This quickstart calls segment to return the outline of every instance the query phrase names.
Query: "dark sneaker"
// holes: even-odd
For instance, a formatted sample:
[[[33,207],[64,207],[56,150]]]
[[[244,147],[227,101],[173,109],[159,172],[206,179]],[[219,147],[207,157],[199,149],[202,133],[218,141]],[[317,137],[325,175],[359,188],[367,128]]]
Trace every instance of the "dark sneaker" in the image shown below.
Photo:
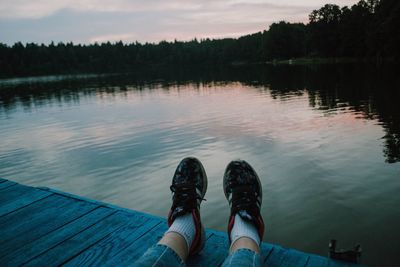
[[[183,159],[179,164],[172,179],[172,184],[170,188],[173,194],[173,203],[170,211],[168,215],[168,224],[170,227],[177,217],[188,213],[192,214],[195,223],[196,233],[191,246],[189,249],[189,254],[192,255],[198,253],[203,248],[205,240],[205,232],[200,217],[200,204],[203,199],[207,189],[207,177],[204,169],[201,163],[198,159],[191,157]]]
[[[260,211],[262,200],[262,188],[261,183],[257,174],[251,166],[246,161],[240,160],[229,162],[224,174],[223,185],[224,192],[231,209],[228,227],[228,235],[230,240],[230,234],[234,224],[235,216],[237,214],[244,220],[252,222],[256,226],[261,241],[264,233],[264,223]]]

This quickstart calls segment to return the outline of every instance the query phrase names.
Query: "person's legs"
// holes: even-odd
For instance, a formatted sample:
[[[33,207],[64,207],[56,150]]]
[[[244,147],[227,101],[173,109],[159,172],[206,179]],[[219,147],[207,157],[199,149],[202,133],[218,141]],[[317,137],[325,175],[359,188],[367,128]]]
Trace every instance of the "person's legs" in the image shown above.
[[[148,249],[137,261],[133,263],[133,266],[144,267],[154,266],[161,267],[176,267],[185,266],[185,263],[179,255],[171,248],[165,245],[160,244],[156,244]]]
[[[233,266],[244,267],[260,267],[261,265],[261,257],[260,253],[258,253],[252,250],[245,248],[241,248],[237,250],[236,250],[229,255],[225,260],[221,266],[222,267],[229,267]]]
[[[230,254],[224,262],[222,266],[261,266],[260,245],[264,231],[264,223],[260,211],[262,200],[262,187],[258,176],[252,167],[246,161],[232,161],[227,167],[225,171],[223,183],[224,191],[226,197],[229,203],[231,210],[228,227],[228,234],[230,242]]]
[[[173,194],[173,203],[170,211],[168,215],[168,222],[169,228],[159,242],[148,250],[135,264],[135,266],[184,266],[188,256],[198,253],[204,247],[205,237],[205,231],[200,219],[200,204],[207,190],[207,178],[203,167],[199,160],[192,158],[186,158],[181,161],[176,170],[170,188]]]
[[[186,241],[182,235],[175,232],[166,232],[162,238],[158,243],[158,244],[167,246],[168,247],[174,250],[183,261],[187,261],[186,260],[188,256],[188,247]]]
[[[242,248],[246,248],[251,250],[257,253],[260,253],[260,249],[259,244],[256,243],[251,239],[247,237],[242,237],[238,239],[233,243],[232,244],[230,248],[230,252],[233,253],[237,250]]]

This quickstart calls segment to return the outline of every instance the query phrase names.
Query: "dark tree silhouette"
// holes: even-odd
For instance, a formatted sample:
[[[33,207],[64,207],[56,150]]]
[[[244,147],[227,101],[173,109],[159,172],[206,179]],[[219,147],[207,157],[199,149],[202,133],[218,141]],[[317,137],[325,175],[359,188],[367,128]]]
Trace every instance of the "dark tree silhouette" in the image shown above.
[[[333,57],[338,56],[338,49],[339,31],[339,27],[342,15],[342,11],[339,6],[335,5],[328,4],[318,10],[314,10],[309,17],[310,22],[308,27],[310,35],[309,39],[309,43],[311,54],[326,57]]]
[[[264,43],[264,47],[266,59],[284,59],[300,57],[306,55],[306,26],[300,23],[296,24],[293,24],[282,21],[282,22],[272,24],[269,29],[269,31],[264,33],[265,37]]]
[[[362,0],[353,6],[340,8],[336,5],[328,4],[312,12],[309,17],[309,24],[280,22],[272,24],[268,30],[237,38],[192,40],[187,42],[176,41],[172,42],[161,41],[157,44],[151,43],[136,43],[125,44],[120,41],[115,43],[107,43],[85,45],[69,43],[52,43],[48,45],[31,43],[23,44],[19,42],[11,46],[0,43],[0,77],[6,77],[31,75],[75,73],[123,72],[146,68],[151,69],[161,66],[192,65],[218,65],[253,63],[258,63],[280,59],[288,59],[304,57],[337,57],[358,58],[364,60],[374,60],[380,62],[388,60],[400,61],[400,1],[394,0]]]

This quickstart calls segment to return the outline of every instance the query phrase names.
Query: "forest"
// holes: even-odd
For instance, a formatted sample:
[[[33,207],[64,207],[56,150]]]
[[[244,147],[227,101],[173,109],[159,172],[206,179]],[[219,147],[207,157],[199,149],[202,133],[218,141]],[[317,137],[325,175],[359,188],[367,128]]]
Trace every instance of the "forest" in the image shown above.
[[[255,63],[264,63],[279,60],[306,58],[348,58],[372,62],[400,62],[400,1],[394,0],[362,0],[350,7],[328,4],[310,13],[308,23],[290,23],[283,21],[274,23],[266,30],[237,38],[213,39],[194,39],[190,41],[180,41],[152,43],[124,43],[120,41],[113,43],[75,44],[71,42],[43,44],[28,43],[24,44],[20,42],[10,45],[0,43],[0,77],[8,77],[30,75],[101,72],[130,71],[140,68],[154,68],[160,66],[226,64],[233,65]]]

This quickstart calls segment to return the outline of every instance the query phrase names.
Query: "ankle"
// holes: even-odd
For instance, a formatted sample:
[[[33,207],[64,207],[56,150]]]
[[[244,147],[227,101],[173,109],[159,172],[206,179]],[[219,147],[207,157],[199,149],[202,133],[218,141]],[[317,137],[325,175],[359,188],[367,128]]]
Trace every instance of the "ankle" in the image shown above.
[[[230,233],[230,237],[231,243],[230,251],[232,252],[240,248],[247,248],[257,252],[259,252],[259,246],[261,241],[259,234],[255,225],[250,221],[244,219],[237,213],[234,218],[234,224]]]
[[[260,247],[253,239],[246,237],[241,237],[231,244],[230,249],[230,253],[234,253],[236,250],[243,249],[248,249],[253,251],[257,253],[260,253]]]
[[[186,240],[185,239],[181,234],[174,232],[166,232],[162,238],[158,243],[159,244],[164,245],[170,248],[177,253],[179,257],[184,261],[187,259],[189,252],[188,254],[189,249],[188,249]]]
[[[187,251],[189,252],[193,242],[196,232],[196,227],[191,213],[187,213],[176,218],[166,233],[176,233],[183,237],[186,243]]]

